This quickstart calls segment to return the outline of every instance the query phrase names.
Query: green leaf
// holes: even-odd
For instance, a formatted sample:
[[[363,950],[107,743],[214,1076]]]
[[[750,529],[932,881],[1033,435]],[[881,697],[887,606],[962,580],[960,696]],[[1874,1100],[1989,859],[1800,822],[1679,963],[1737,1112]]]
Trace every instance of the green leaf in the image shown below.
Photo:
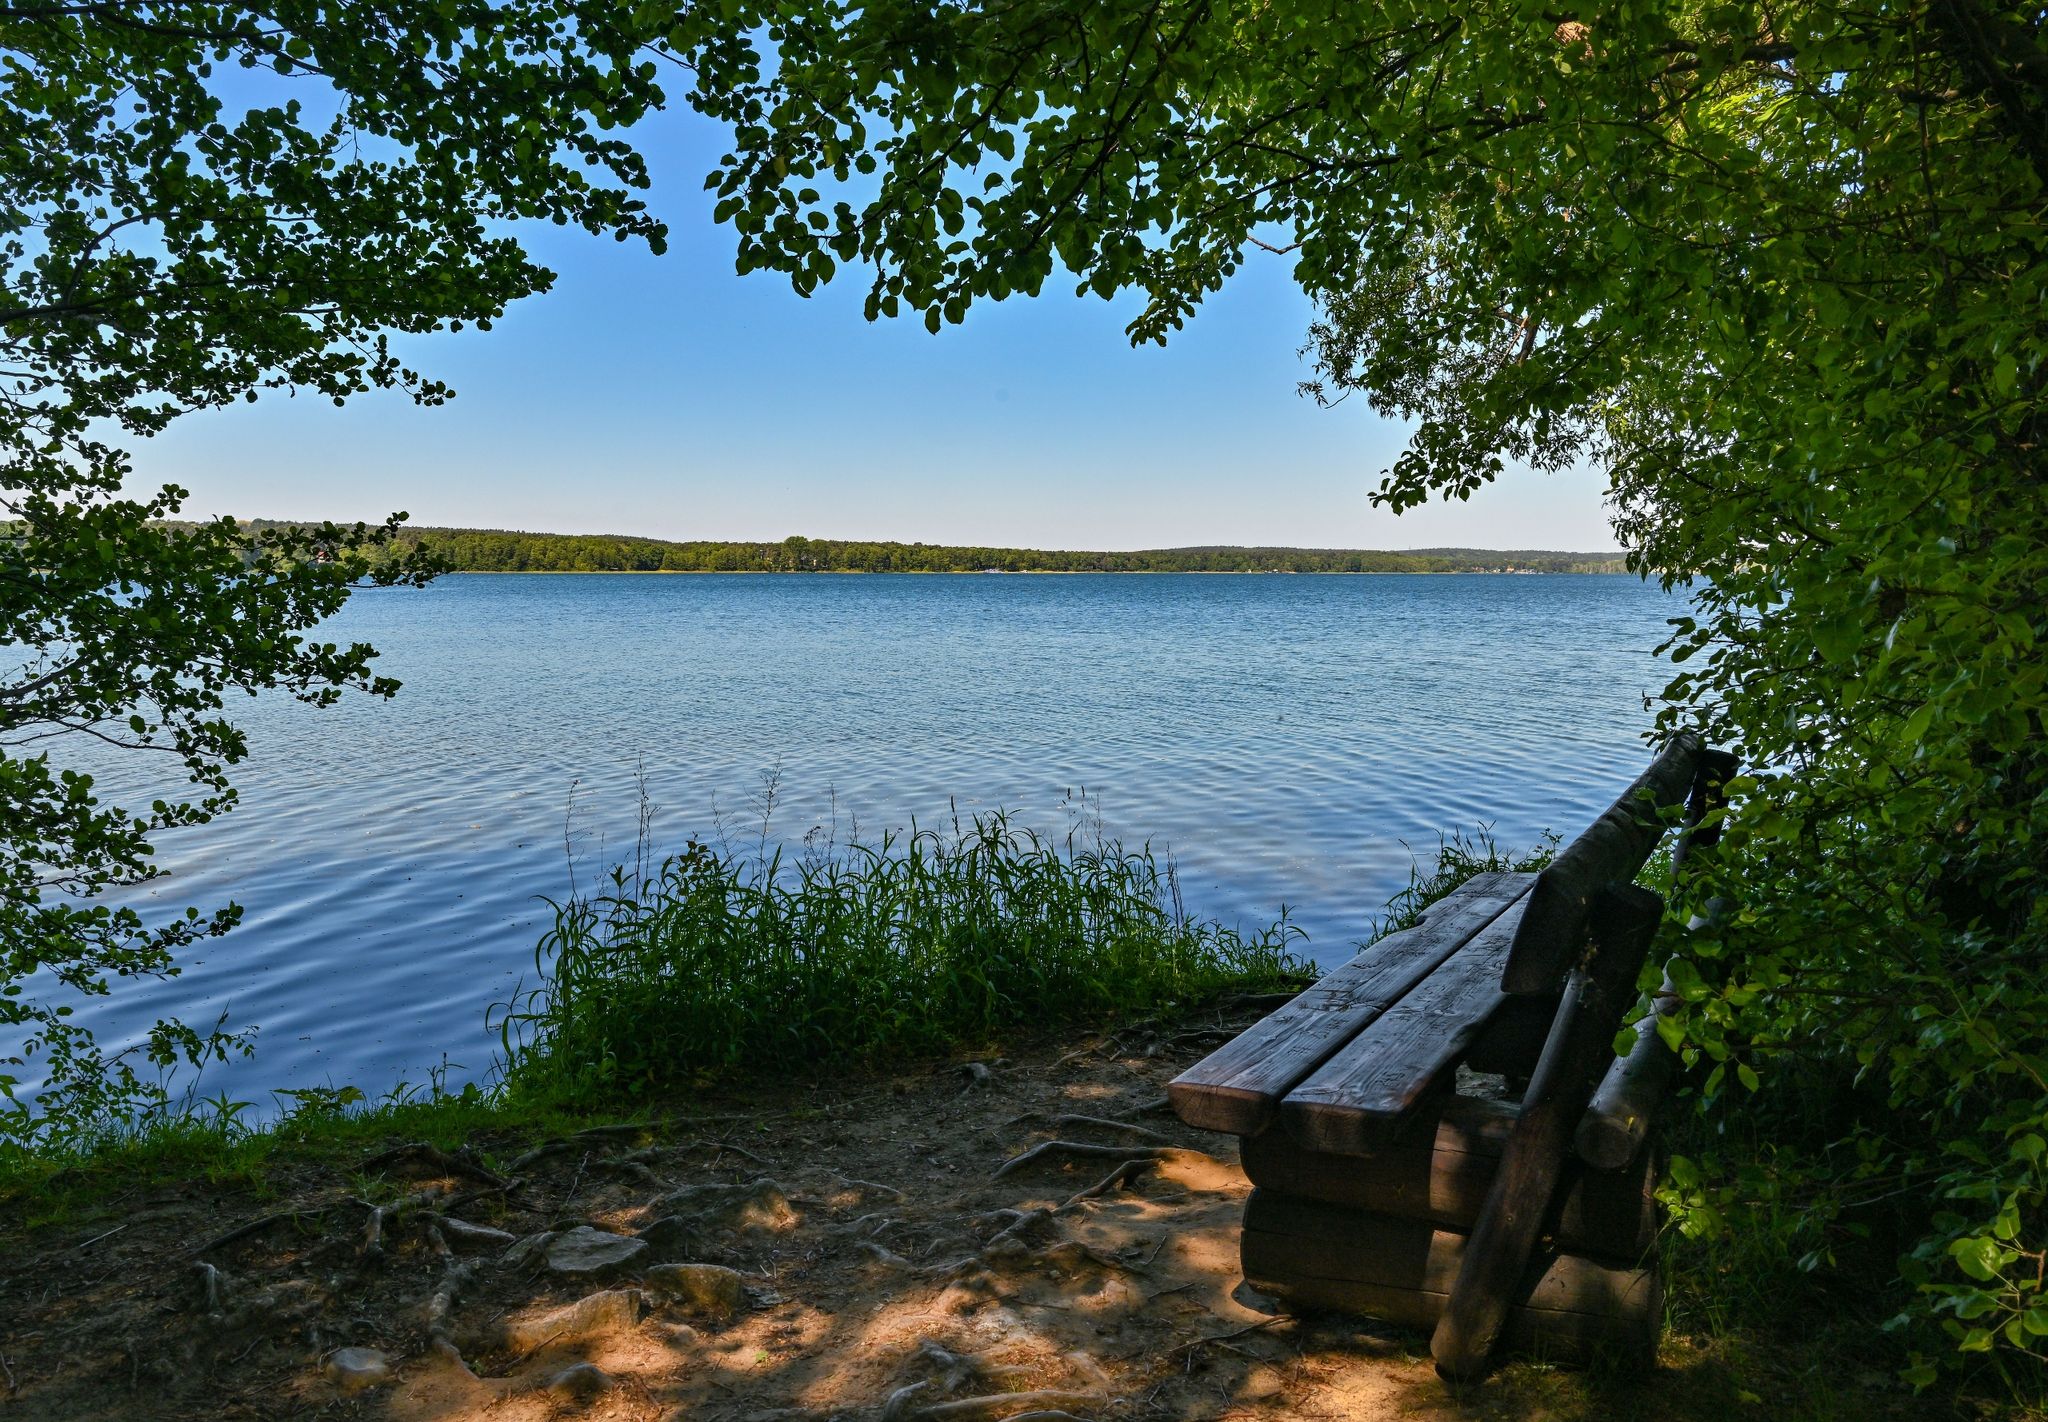
[[[1962,1271],[1971,1278],[1980,1281],[1989,1281],[1997,1277],[2002,1262],[2003,1252],[1994,1240],[1988,1237],[1976,1236],[1956,1240],[1950,1244],[1948,1252]]]

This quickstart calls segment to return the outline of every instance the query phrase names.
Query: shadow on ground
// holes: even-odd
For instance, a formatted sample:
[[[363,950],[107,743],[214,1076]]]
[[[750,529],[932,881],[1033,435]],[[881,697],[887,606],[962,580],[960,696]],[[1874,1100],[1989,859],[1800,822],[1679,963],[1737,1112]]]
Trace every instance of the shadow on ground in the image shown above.
[[[1655,1374],[1627,1377],[1516,1367],[1459,1394],[1437,1381],[1420,1339],[1339,1317],[1291,1317],[1242,1287],[1236,1235],[1247,1187],[1229,1141],[1187,1131],[1162,1110],[1164,1081],[1238,1023],[1221,1020],[1110,1039],[1088,1048],[708,1103],[690,1117],[477,1153],[395,1148],[347,1174],[315,1165],[279,1175],[267,1200],[191,1186],[135,1191],[94,1221],[40,1231],[0,1278],[0,1356],[12,1377],[12,1417],[166,1419],[312,1416],[406,1422],[549,1419],[972,1422],[1113,1418],[1757,1418],[1793,1416],[1782,1400],[1747,1391],[1716,1354],[1673,1342]],[[1839,1417],[1875,1418],[1902,1404],[1845,1385]]]

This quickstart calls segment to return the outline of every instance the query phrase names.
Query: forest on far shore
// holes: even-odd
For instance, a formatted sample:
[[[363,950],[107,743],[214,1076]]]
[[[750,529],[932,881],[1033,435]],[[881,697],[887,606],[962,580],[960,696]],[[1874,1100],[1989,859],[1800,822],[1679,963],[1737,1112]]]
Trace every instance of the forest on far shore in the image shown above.
[[[421,528],[401,531],[399,542],[426,547],[456,571],[631,572],[1075,572],[1473,573],[1478,572],[1613,573],[1626,571],[1621,553],[1446,548],[1398,551],[1211,546],[1129,551],[1066,551],[789,537],[780,541],[672,541],[616,535],[563,534],[473,529]]]

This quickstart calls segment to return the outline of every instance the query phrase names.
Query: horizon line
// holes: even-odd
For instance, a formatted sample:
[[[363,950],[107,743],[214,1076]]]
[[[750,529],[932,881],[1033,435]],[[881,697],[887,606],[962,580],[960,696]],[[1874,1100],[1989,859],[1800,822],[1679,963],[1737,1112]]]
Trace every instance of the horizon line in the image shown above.
[[[1358,546],[1218,543],[1144,544],[1121,547],[1055,547],[992,542],[952,542],[861,536],[818,536],[795,533],[766,538],[734,537],[675,538],[650,534],[601,531],[580,532],[481,525],[405,523],[404,531],[500,534],[546,537],[616,539],[621,541],[686,546],[692,544],[737,544],[766,547],[781,545],[796,537],[811,543],[854,543],[949,549],[975,548],[1071,554],[1106,553],[1175,553],[1213,551],[1297,553],[1373,553],[1418,556],[1437,554],[1533,554],[1614,560],[1627,557],[1626,551],[1618,548],[1599,550],[1527,547],[1509,548],[1443,544],[1408,548],[1367,548]],[[307,524],[316,520],[260,516],[240,520],[250,524]]]

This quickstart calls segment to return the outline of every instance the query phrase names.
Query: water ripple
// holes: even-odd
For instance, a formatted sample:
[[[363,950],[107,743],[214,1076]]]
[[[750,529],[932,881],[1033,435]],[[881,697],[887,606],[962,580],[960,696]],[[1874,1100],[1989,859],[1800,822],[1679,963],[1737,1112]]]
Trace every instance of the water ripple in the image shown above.
[[[751,847],[761,774],[779,764],[782,794],[772,833],[791,840],[831,818],[871,830],[1003,807],[1039,828],[1063,833],[1081,796],[1113,834],[1172,854],[1194,910],[1252,925],[1287,907],[1322,962],[1341,960],[1441,832],[1491,823],[1505,844],[1580,828],[1641,766],[1644,696],[1663,680],[1650,654],[1675,606],[1659,591],[1626,577],[742,576],[467,576],[360,596],[322,635],[372,641],[406,689],[389,704],[359,699],[322,713],[283,699],[258,699],[240,713],[253,744],[239,811],[214,825],[165,837],[159,860],[172,874],[135,897],[154,911],[238,900],[248,919],[169,983],[127,984],[78,1012],[114,1045],[160,1014],[260,1025],[259,1057],[207,1081],[241,1096],[271,1088],[351,1081],[377,1091],[452,1059],[455,1079],[482,1073],[492,1056],[483,1013],[533,976],[533,945],[576,857],[583,882],[632,843],[637,772],[658,804],[657,845],[734,828]],[[95,766],[105,784],[152,792],[118,764]]]

